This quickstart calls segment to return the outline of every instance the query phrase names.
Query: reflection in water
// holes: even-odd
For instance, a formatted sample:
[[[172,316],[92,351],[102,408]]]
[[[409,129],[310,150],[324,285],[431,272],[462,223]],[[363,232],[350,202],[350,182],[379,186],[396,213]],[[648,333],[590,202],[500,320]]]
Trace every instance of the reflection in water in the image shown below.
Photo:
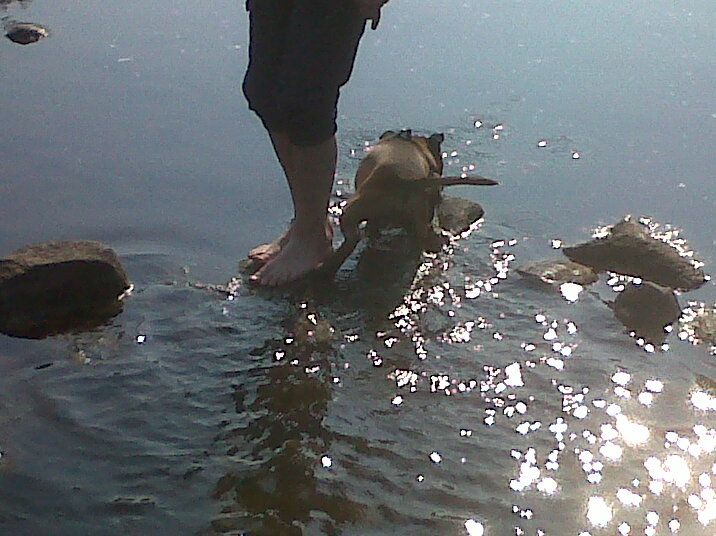
[[[716,503],[710,473],[716,474],[713,458],[716,447],[716,430],[707,426],[701,419],[709,415],[696,413],[690,437],[688,431],[678,433],[672,430],[658,432],[645,422],[649,418],[639,406],[650,408],[665,391],[663,382],[654,378],[646,380],[641,389],[635,386],[632,374],[619,369],[611,378],[614,385],[611,392],[597,396],[587,387],[579,389],[563,384],[557,386],[563,397],[563,410],[570,418],[559,417],[548,428],[554,435],[556,444],[541,467],[536,449],[530,448],[525,452],[513,451],[513,455],[520,463],[519,476],[510,483],[511,489],[521,492],[534,489],[546,495],[552,495],[560,478],[560,462],[571,449],[574,458],[561,463],[580,463],[587,482],[595,487],[595,494],[588,497],[586,505],[586,522],[595,530],[616,523],[620,534],[655,534],[660,514],[667,518],[668,527],[694,526],[691,518],[694,514],[701,525],[708,526],[716,514]],[[646,524],[638,521],[637,510],[647,512]],[[527,433],[540,429],[532,424],[521,432]],[[712,408],[699,407],[703,412]],[[586,531],[579,533],[585,536],[591,533]]]
[[[522,243],[493,236],[488,222],[450,243],[445,252],[420,257],[394,269],[411,283],[382,282],[373,255],[392,257],[388,251],[358,253],[359,270],[348,266],[335,287],[312,290],[311,301],[262,294],[246,288],[238,277],[225,286],[178,283],[141,287],[116,322],[125,324],[115,337],[107,330],[74,339],[78,360],[86,377],[68,387],[87,396],[69,401],[83,408],[103,393],[111,431],[127,430],[123,413],[117,416],[115,398],[126,392],[136,406],[130,415],[138,438],[150,437],[167,417],[203,420],[198,408],[214,415],[209,434],[220,428],[211,459],[185,453],[177,466],[175,450],[165,450],[166,438],[132,447],[132,454],[157,447],[149,469],[170,473],[180,480],[161,481],[142,464],[121,459],[122,470],[107,484],[113,492],[102,499],[118,517],[147,508],[146,497],[162,507],[185,481],[208,483],[220,513],[203,510],[201,522],[209,533],[266,535],[281,534],[511,534],[515,527],[527,534],[590,534],[618,530],[620,534],[665,533],[678,525],[680,535],[696,536],[713,527],[714,398],[716,394],[706,375],[692,385],[677,342],[668,352],[649,354],[636,350],[598,298],[583,290],[576,303],[536,290],[511,274]],[[183,419],[170,429],[173,448],[181,452],[191,439]],[[164,402],[147,410],[144,404],[164,390],[175,391],[173,412]],[[203,390],[213,402],[204,407],[195,396]],[[85,422],[93,431],[100,416],[92,412]],[[54,366],[55,388],[62,393],[63,380]],[[116,360],[116,373],[95,384]],[[611,345],[593,343],[599,336],[614,337]]]
[[[221,434],[220,443],[228,444],[227,453],[238,462],[240,468],[223,476],[216,486],[214,495],[223,506],[221,515],[211,523],[214,533],[232,533],[243,530],[253,535],[308,534],[319,530],[321,534],[339,534],[341,526],[361,520],[366,507],[350,498],[334,472],[344,473],[348,469],[336,466],[329,452],[336,438],[360,446],[361,440],[337,435],[324,425],[327,409],[341,380],[337,357],[346,344],[357,341],[359,337],[340,333],[305,301],[299,304],[295,317],[285,320],[285,334],[281,339],[270,340],[250,353],[256,358],[272,361],[271,365],[260,367],[235,387],[236,411],[242,424]],[[355,266],[347,266],[336,287],[323,281],[311,282],[297,293],[312,296],[315,303],[337,315],[353,314],[357,309],[368,324],[384,327],[388,313],[402,297],[414,278],[422,255],[418,246],[401,233],[385,235],[372,241],[358,253]],[[380,356],[373,354],[374,366],[380,366]],[[356,332],[356,318],[352,317],[350,330]]]
[[[26,308],[30,311],[15,312],[16,317],[7,321],[4,317],[0,323],[0,333],[11,336],[34,339],[40,339],[64,333],[80,332],[92,330],[108,324],[110,320],[120,314],[123,308],[123,300],[117,299],[108,303],[94,304],[89,308],[82,309],[78,306],[73,310],[66,309],[59,311],[47,306],[40,311],[33,310],[39,304]]]
[[[644,379],[640,389],[633,375],[621,369],[612,374],[613,388],[598,396],[587,386],[574,386],[556,379],[551,380],[562,400],[562,416],[543,415],[535,401],[546,396],[541,384],[543,366],[559,375],[569,373],[580,359],[580,333],[574,321],[539,313],[533,316],[543,331],[540,342],[522,342],[520,348],[531,357],[494,367],[483,362],[484,378],[465,381],[449,373],[427,374],[418,370],[396,369],[389,377],[403,393],[392,398],[392,405],[404,408],[407,394],[417,392],[428,382],[430,392],[450,396],[469,396],[476,391],[487,405],[483,422],[487,428],[501,428],[501,419],[517,420],[512,429],[535,446],[511,448],[510,456],[519,462],[518,472],[509,482],[509,487],[527,500],[535,492],[544,498],[538,502],[549,508],[546,498],[554,496],[563,500],[562,487],[575,480],[570,468],[576,463],[580,467],[587,488],[572,499],[583,500],[584,520],[573,527],[583,536],[601,528],[615,525],[620,534],[656,534],[659,518],[670,530],[685,533],[696,523],[703,527],[709,526],[714,516],[714,495],[711,483],[716,434],[696,412],[691,419],[679,420],[679,432],[656,430],[647,410],[660,407],[660,398],[667,396],[664,381],[654,377]],[[495,275],[474,282],[466,275],[463,289],[448,283],[446,270],[452,266],[442,258],[429,260],[418,269],[417,283],[392,315],[400,334],[412,341],[416,357],[426,362],[438,358],[431,349],[438,340],[446,344],[471,344],[477,339],[476,329],[489,331],[498,344],[508,341],[511,334],[500,331],[495,324],[482,317],[461,320],[460,307],[474,300],[509,299],[510,287],[499,293],[496,286],[509,282],[509,264],[515,255],[502,249],[508,241],[493,241],[492,261]],[[645,317],[639,336],[666,337],[663,327],[677,318],[679,309],[638,299],[630,315]],[[529,526],[546,527],[545,511],[538,524],[529,523],[537,515],[533,509],[515,506],[513,510],[523,521],[515,534],[524,534]],[[687,399],[699,411],[712,411],[714,400],[696,389]],[[581,289],[561,289],[567,302],[575,303]],[[440,466],[446,452],[433,451],[428,458]],[[384,334],[387,349],[399,342],[394,332]],[[570,524],[559,518],[555,534],[566,534]],[[435,308],[446,314],[440,323],[431,319]],[[545,434],[553,435],[553,445],[545,450]],[[628,300],[619,304],[620,315],[632,304]],[[472,430],[460,429],[460,437],[474,436]],[[691,433],[680,428],[691,421]],[[677,301],[668,291],[669,305]],[[621,475],[631,475],[628,482],[621,481]],[[471,518],[464,524],[468,532],[471,525]],[[647,513],[640,522],[639,512]],[[649,332],[645,328],[659,324]]]
[[[253,393],[240,384],[235,387],[236,412],[244,418],[241,425],[222,434],[221,441],[229,445],[227,454],[237,461],[237,470],[223,476],[216,486],[214,494],[224,504],[221,516],[212,522],[213,530],[218,533],[245,531],[253,535],[301,535],[317,525],[324,534],[337,534],[339,526],[359,519],[362,508],[343,495],[340,484],[331,477],[332,459],[327,455],[335,436],[323,424],[328,404],[333,395],[329,361],[333,353],[330,336],[334,331],[327,322],[302,309],[283,341],[271,341],[254,352],[257,357],[271,358],[275,364],[255,371],[257,387]]]

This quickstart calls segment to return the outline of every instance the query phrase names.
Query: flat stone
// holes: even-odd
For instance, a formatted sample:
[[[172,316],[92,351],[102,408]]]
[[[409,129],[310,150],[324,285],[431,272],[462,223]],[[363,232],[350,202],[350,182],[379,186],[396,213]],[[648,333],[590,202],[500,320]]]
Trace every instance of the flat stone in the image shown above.
[[[206,291],[217,294],[227,299],[234,299],[239,293],[242,287],[242,280],[234,276],[227,284],[220,284],[206,283],[195,281],[190,281],[186,284],[193,288]]]
[[[644,225],[630,221],[623,221],[613,225],[607,237],[597,238],[589,242],[575,246],[563,248],[564,253],[570,260],[592,267],[596,272],[610,271],[639,278],[675,289],[692,290],[701,286],[705,281],[705,275],[702,269],[694,267],[688,258],[680,256],[678,251],[666,243],[651,236]]]
[[[702,342],[715,346],[716,346],[716,309],[705,310],[702,314],[697,315],[692,324],[695,336]]]
[[[480,219],[484,216],[484,209],[477,203],[463,198],[448,196],[444,196],[436,209],[436,214],[440,227],[454,234],[459,234],[469,229],[471,225]]]
[[[6,27],[7,32],[6,37],[17,44],[26,45],[36,42],[48,36],[49,34],[48,30],[40,25],[32,23],[13,23]]]
[[[595,283],[598,279],[597,275],[590,267],[568,260],[546,260],[533,263],[517,268],[517,273],[526,278],[538,280],[548,284],[557,285],[565,283],[573,283],[585,286]]]
[[[674,292],[671,288],[663,287],[650,282],[644,282],[638,286],[630,282],[611,305],[617,319],[630,331],[650,342],[661,345],[666,339],[667,334],[664,330],[665,327],[676,322],[681,314],[681,308]]]
[[[98,242],[88,241],[64,241],[33,245],[16,251],[0,261],[0,332],[17,337],[39,338],[58,333],[86,329],[100,325],[121,311],[122,303],[119,298],[130,286],[128,278],[115,253],[109,248]]]

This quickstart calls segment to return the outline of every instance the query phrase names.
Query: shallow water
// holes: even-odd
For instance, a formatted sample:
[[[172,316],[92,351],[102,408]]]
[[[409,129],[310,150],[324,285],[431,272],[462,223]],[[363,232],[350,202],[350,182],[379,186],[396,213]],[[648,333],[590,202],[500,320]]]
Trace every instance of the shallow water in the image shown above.
[[[0,2],[0,17],[44,24],[51,37],[26,47],[0,42],[0,150],[0,255],[30,242],[64,238],[102,239],[118,250],[136,287],[122,314],[97,332],[33,341],[0,337],[0,528],[6,534],[446,534],[531,535],[674,534],[703,535],[715,531],[715,361],[708,348],[681,341],[677,324],[661,350],[628,335],[605,304],[615,294],[603,280],[574,301],[523,280],[513,269],[526,262],[560,256],[552,241],[586,241],[593,228],[631,214],[680,228],[708,272],[714,267],[716,248],[710,218],[715,206],[716,72],[713,61],[715,13],[711,2],[504,2],[392,0],[378,31],[367,34],[341,104],[338,191],[346,192],[364,147],[387,128],[446,133],[447,170],[453,174],[472,164],[480,174],[501,180],[497,189],[455,188],[452,193],[481,201],[486,210],[485,222],[435,257],[409,256],[402,243],[387,251],[367,250],[347,264],[334,287],[285,293],[254,291],[242,284],[232,296],[191,286],[190,282],[224,283],[237,274],[237,263],[253,244],[276,235],[289,219],[289,199],[267,139],[238,91],[246,60],[247,20],[241,2]],[[713,282],[678,299],[715,303]]]

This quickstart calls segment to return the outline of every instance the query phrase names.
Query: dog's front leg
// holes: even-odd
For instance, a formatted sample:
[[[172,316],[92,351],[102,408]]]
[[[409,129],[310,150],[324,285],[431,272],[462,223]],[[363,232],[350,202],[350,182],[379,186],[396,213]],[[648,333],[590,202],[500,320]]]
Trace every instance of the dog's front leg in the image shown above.
[[[411,205],[410,218],[412,222],[413,231],[420,247],[424,251],[432,253],[439,252],[447,241],[445,237],[438,233],[433,226],[434,210],[436,199],[439,199],[439,192],[430,192],[426,191],[424,196],[415,197]]]
[[[416,228],[416,235],[421,248],[426,252],[435,253],[439,252],[447,242],[447,240],[444,236],[437,233],[433,228],[431,223],[426,224],[422,223]]]
[[[323,263],[319,269],[322,273],[328,276],[333,276],[340,268],[345,261],[355,249],[361,239],[361,235],[360,224],[367,219],[366,207],[368,206],[363,198],[359,197],[351,200],[344,208],[343,213],[340,218],[340,225],[344,240],[340,247]]]

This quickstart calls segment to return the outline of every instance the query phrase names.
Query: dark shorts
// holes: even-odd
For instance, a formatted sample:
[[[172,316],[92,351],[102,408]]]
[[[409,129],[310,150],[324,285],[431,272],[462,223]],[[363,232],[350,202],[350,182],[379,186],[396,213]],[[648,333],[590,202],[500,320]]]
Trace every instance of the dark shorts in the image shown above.
[[[246,5],[250,15],[250,33],[249,64],[243,84],[243,90],[251,108],[260,118],[269,131],[287,133],[291,142],[300,145],[313,145],[323,141],[335,134],[339,90],[349,79],[365,23],[352,0],[249,0]]]

